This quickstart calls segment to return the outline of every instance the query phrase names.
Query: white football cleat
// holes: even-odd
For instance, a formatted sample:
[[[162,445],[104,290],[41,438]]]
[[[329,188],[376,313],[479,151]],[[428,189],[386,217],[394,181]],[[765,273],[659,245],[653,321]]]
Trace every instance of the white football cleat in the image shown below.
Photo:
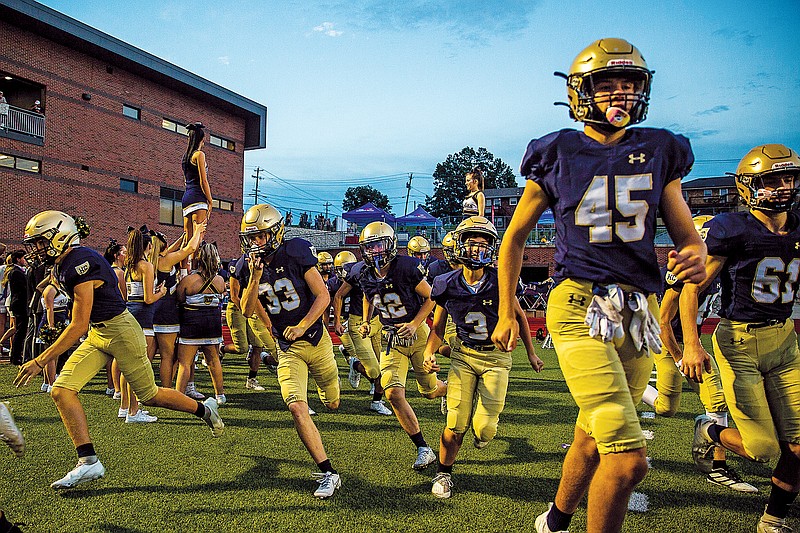
[[[189,382],[186,387],[185,394],[191,398],[197,400],[203,400],[207,397],[201,393],[197,390],[194,382]]]
[[[125,418],[125,423],[152,423],[158,420],[156,416],[151,416],[148,412],[143,410],[139,410],[136,414],[132,415],[128,413]]]
[[[264,387],[260,385],[257,379],[258,378],[247,378],[245,386],[246,390],[247,389],[258,391],[264,391],[265,389]]]
[[[54,482],[50,486],[54,489],[68,489],[80,484],[104,477],[105,469],[101,462],[98,459],[95,463],[89,464],[79,461],[75,467],[62,478]]]
[[[419,447],[418,452],[417,459],[411,467],[416,470],[421,470],[434,463],[437,461],[437,457],[430,447]]]
[[[390,416],[394,413],[388,408],[386,406],[382,400],[378,400],[370,402],[370,410],[382,415]]]
[[[432,481],[432,488],[431,490],[432,494],[438,498],[446,499],[451,497],[451,493],[453,485],[450,473],[438,472]]]
[[[22,434],[16,425],[9,406],[8,402],[0,402],[0,439],[8,445],[12,450],[16,457],[23,457],[26,445]]]
[[[213,398],[208,398],[202,403],[206,408],[206,413],[203,418],[207,425],[211,428],[212,436],[217,437],[221,436],[223,434],[225,426],[219,414],[216,400]]]
[[[540,515],[535,519],[535,525],[536,533],[569,533],[567,530],[555,531],[550,530],[547,524],[547,517],[551,507],[552,509],[553,504],[551,501],[549,504],[548,510]]]
[[[732,469],[720,468],[715,468],[708,474],[706,478],[708,482],[716,484],[730,488],[739,492],[748,493],[757,493],[758,489],[754,486],[742,480],[740,476]]]
[[[695,418],[694,434],[692,446],[692,456],[696,466],[702,473],[710,473],[712,465],[712,455],[715,444],[708,436],[707,430],[714,421],[709,415],[701,414]]]
[[[216,401],[218,406],[221,406],[227,403],[227,400],[225,394],[219,394],[221,395],[216,395]]]
[[[358,389],[361,379],[361,375],[355,368],[355,364],[360,361],[354,356],[349,359],[349,366],[348,379],[350,386],[354,389]]]
[[[336,489],[340,488],[341,484],[341,480],[339,475],[331,472],[327,472],[323,473],[312,473],[312,475],[320,485],[314,493],[314,496],[321,499],[325,499],[331,497],[334,493]]]

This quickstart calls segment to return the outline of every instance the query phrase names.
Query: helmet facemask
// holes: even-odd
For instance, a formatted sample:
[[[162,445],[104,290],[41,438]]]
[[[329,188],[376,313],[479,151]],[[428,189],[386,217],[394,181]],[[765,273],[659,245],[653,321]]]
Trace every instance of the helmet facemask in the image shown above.
[[[255,254],[265,259],[274,254],[283,242],[284,228],[282,218],[279,223],[267,229],[261,229],[255,228],[246,230],[240,233],[240,242],[243,254]],[[263,244],[258,244],[257,239],[260,236],[266,240]]]
[[[496,240],[495,236],[488,232],[478,231],[472,231],[464,232],[458,235],[455,253],[456,260],[469,270],[476,270],[484,268],[491,265],[496,257]]]
[[[575,74],[568,77],[568,86],[578,96],[572,111],[576,119],[593,125],[602,131],[611,133],[645,120],[648,108],[652,75],[650,71],[640,67],[610,67],[589,72],[581,75]],[[611,86],[611,80],[622,80],[631,84],[630,90],[620,91]],[[597,96],[597,92],[603,92],[602,96]],[[604,107],[605,111],[601,110],[599,103]]]
[[[396,247],[396,242],[393,237],[383,236],[364,241],[359,244],[363,258],[365,263],[379,270],[390,263],[396,256],[397,252]]]
[[[767,212],[783,212],[790,211],[794,206],[797,199],[800,174],[800,170],[779,169],[779,170],[749,175],[745,174],[735,176],[740,189],[740,194],[745,192],[748,194],[742,194],[742,198],[747,207]],[[791,187],[785,187],[785,178],[791,178]]]

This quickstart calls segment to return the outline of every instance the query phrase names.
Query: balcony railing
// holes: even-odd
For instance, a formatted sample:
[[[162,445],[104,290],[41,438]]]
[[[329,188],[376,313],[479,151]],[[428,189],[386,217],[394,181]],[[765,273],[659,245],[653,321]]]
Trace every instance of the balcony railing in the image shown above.
[[[45,135],[45,119],[44,115],[12,106],[8,104],[0,104],[0,130],[24,134],[43,139]]]

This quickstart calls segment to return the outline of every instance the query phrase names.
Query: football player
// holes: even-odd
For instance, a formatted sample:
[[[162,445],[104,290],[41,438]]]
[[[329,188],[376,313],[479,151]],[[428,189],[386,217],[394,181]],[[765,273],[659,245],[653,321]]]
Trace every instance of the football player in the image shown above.
[[[392,227],[383,222],[372,222],[363,229],[359,238],[359,246],[366,265],[361,274],[360,283],[364,295],[363,304],[363,321],[360,327],[360,334],[365,338],[370,335],[373,312],[378,310],[388,346],[380,361],[381,384],[401,426],[417,448],[417,457],[413,465],[413,469],[420,470],[436,462],[436,456],[425,440],[415,413],[405,396],[405,387],[409,363],[413,368],[419,391],[424,397],[431,399],[443,397],[447,390],[446,384],[438,380],[435,373],[428,373],[423,369],[424,355],[429,329],[425,321],[435,305],[430,298],[430,286],[424,279],[424,268],[415,258],[397,255],[397,240]]]
[[[230,329],[232,344],[223,347],[221,353],[247,354],[249,367],[248,376],[245,383],[245,387],[250,390],[261,391],[265,390],[257,378],[262,360],[261,354],[264,349],[267,353],[266,364],[277,364],[277,349],[275,340],[267,326],[257,314],[246,317],[243,313],[241,300],[244,289],[248,284],[250,279],[250,272],[247,260],[247,255],[243,254],[234,264],[229,282],[230,286],[230,299],[226,308],[226,319]]]
[[[268,204],[256,204],[243,215],[240,235],[243,251],[248,254],[251,276],[242,296],[244,316],[258,314],[266,324],[270,324],[280,347],[277,372],[282,396],[292,415],[298,435],[322,473],[314,474],[320,484],[314,494],[317,498],[328,498],[341,486],[340,477],[328,458],[319,431],[310,417],[307,396],[309,370],[315,380],[320,400],[331,410],[339,409],[340,393],[337,365],[334,358],[332,341],[322,321],[322,316],[330,304],[328,292],[317,266],[317,256],[310,243],[300,238],[284,239],[284,221],[278,210]]]
[[[432,492],[438,498],[450,498],[453,484],[451,477],[453,465],[471,420],[474,437],[474,447],[483,449],[495,437],[500,414],[504,406],[512,360],[511,354],[497,349],[491,341],[490,332],[496,327],[498,299],[497,272],[492,265],[496,255],[497,232],[493,224],[484,217],[472,216],[459,224],[454,233],[456,244],[456,259],[464,268],[436,277],[430,296],[436,303],[433,326],[426,345],[424,368],[429,371],[439,371],[435,355],[442,342],[448,315],[457,327],[457,337],[453,341],[447,393],[447,423],[440,441],[439,465],[433,481]],[[517,304],[520,329],[530,363],[534,370],[540,372],[544,365],[534,351],[526,316]]]
[[[680,307],[684,339],[682,370],[691,379],[701,383],[711,364],[711,358],[702,347],[696,330],[691,323],[698,309],[698,293],[719,274],[721,279],[721,319],[713,335],[713,345],[726,399],[737,428],[728,428],[706,415],[696,417],[693,451],[695,457],[706,455],[710,446],[722,446],[752,460],[764,462],[779,455],[773,474],[769,501],[757,527],[758,532],[791,532],[785,521],[789,508],[800,490],[800,356],[794,322],[790,317],[797,292],[800,269],[800,217],[792,210],[800,183],[800,158],[794,150],[779,144],[767,144],[751,149],[737,165],[735,180],[740,198],[749,211],[718,214],[704,227],[708,256],[705,281],[699,285],[687,284],[680,295]]]
[[[639,50],[623,39],[598,40],[579,53],[566,77],[571,116],[584,124],[582,132],[566,128],[530,142],[521,165],[521,174],[529,180],[503,240],[499,256],[500,309],[498,325],[492,337],[500,349],[511,350],[516,344],[518,326],[514,303],[526,238],[545,209],[550,206],[556,219],[555,286],[548,299],[547,323],[568,388],[579,407],[573,442],[565,458],[560,485],[552,508],[535,519],[537,532],[564,531],[588,489],[588,531],[610,533],[621,529],[631,492],[647,473],[645,442],[635,409],[647,384],[653,365],[648,350],[659,351],[657,293],[662,285],[654,245],[657,210],[663,218],[677,249],[669,253],[668,267],[680,281],[701,281],[704,277],[705,246],[692,225],[691,215],[681,193],[680,179],[689,173],[694,158],[687,139],[663,129],[627,128],[646,119],[652,74]]]
[[[685,380],[679,369],[682,357],[681,345],[683,338],[678,308],[679,298],[684,284],[676,280],[668,270],[665,274],[665,289],[660,308],[660,318],[661,338],[664,346],[661,354],[655,354],[655,364],[657,373],[656,388],[648,384],[642,399],[644,403],[654,408],[655,413],[661,416],[671,417],[676,414],[680,406],[682,387]],[[696,465],[700,471],[706,474],[709,482],[728,487],[741,492],[759,492],[756,487],[743,481],[736,472],[727,465],[725,448],[714,446],[707,457],[697,457]],[[693,388],[699,395],[707,415],[723,426],[727,426],[728,412],[716,362],[711,358],[712,372],[703,372],[703,383],[699,384],[689,381]],[[713,301],[718,297],[719,283],[717,278],[708,285],[699,298],[703,303],[697,316],[696,323],[699,331],[705,318],[710,314]],[[713,216],[698,216],[693,218],[694,228],[703,236],[702,226]]]
[[[218,413],[216,401],[212,398],[200,403],[173,389],[160,388],[156,385],[151,364],[147,357],[144,333],[128,310],[117,286],[117,277],[108,262],[97,251],[81,246],[75,219],[60,211],[44,211],[34,216],[26,225],[24,241],[33,262],[54,265],[53,277],[73,301],[72,320],[55,342],[41,354],[21,367],[13,383],[18,387],[27,385],[31,378],[39,374],[46,364],[74,345],[84,334],[89,334],[67,361],[53,386],[51,394],[78,455],[78,464],[61,479],[51,484],[53,489],[66,489],[104,476],[106,470],[96,455],[89,433],[87,418],[77,394],[113,356],[138,398],[144,405],[162,407],[194,414],[205,421],[215,437],[223,433],[224,425]]]
[[[331,316],[335,316],[336,310],[334,303],[334,298],[343,281],[337,273],[337,265],[341,266],[341,263],[337,263],[335,259],[331,259],[330,272],[326,275],[321,270],[331,301]],[[355,348],[351,336],[347,330],[343,334],[339,335],[341,342],[339,348],[347,363],[351,360],[351,354],[355,354]],[[326,252],[319,252],[318,259],[324,254],[331,256]],[[353,264],[355,261],[355,256],[350,252],[343,252],[353,256]],[[358,384],[355,384],[351,381],[352,388],[358,388]],[[342,253],[338,253],[336,257],[339,258]],[[331,323],[326,319],[326,325]],[[335,317],[333,323],[335,328]],[[321,263],[317,263],[319,268]]]
[[[334,265],[333,258],[329,252],[322,251],[317,254],[317,268],[322,276],[323,281],[327,282],[330,278],[333,273]]]
[[[381,398],[384,392],[379,380],[380,374],[379,360],[381,349],[381,330],[378,316],[373,317],[369,336],[364,339],[358,331],[363,319],[363,294],[360,287],[359,277],[364,265],[363,261],[358,262],[355,255],[348,251],[338,253],[334,260],[334,272],[341,281],[333,299],[334,315],[334,330],[343,338],[348,337],[353,346],[353,354],[348,361],[349,370],[348,381],[355,390],[359,387],[361,376],[365,376],[372,385],[370,409],[382,415],[391,415],[392,411],[388,409]],[[349,301],[346,329],[342,322],[343,310],[346,297]]]
[[[440,275],[445,274],[461,267],[455,257],[456,247],[456,242],[453,236],[453,232],[448,232],[442,239],[442,249],[445,260],[434,260],[428,267],[426,275],[426,280],[432,287],[436,277]],[[451,344],[456,335],[456,327],[451,316],[448,315],[443,340],[443,342],[436,352],[446,357],[450,357],[451,349]]]

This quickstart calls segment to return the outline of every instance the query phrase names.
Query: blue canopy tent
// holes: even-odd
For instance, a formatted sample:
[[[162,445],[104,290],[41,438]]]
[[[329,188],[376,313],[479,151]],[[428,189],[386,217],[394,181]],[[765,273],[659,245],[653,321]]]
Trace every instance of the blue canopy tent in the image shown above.
[[[554,216],[552,210],[548,207],[542,214],[537,222],[537,225],[554,225]]]
[[[394,216],[370,202],[369,202],[342,215],[345,220],[352,222],[358,225],[364,225],[376,221],[382,221],[390,224],[394,224],[396,220]]]
[[[427,212],[424,208],[420,206],[410,213],[406,215],[397,218],[396,221],[397,225],[414,226],[436,226],[440,224],[440,220]]]

